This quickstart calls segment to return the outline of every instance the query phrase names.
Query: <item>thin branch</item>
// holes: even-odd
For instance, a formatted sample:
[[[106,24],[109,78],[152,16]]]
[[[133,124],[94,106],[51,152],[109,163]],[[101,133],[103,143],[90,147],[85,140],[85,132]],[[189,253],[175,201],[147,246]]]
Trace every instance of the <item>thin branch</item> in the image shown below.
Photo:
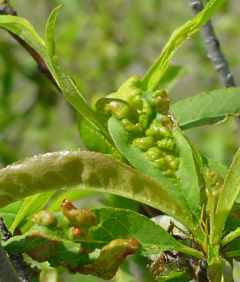
[[[215,68],[219,74],[220,79],[224,86],[227,87],[232,87],[236,86],[233,75],[231,71],[227,60],[221,48],[221,45],[216,35],[213,25],[211,21],[209,21],[203,28],[203,35],[205,42],[208,54],[209,59],[211,60],[215,67]],[[191,5],[193,10],[195,14],[199,13],[204,7],[202,0],[190,0]]]
[[[16,273],[18,277],[18,280],[10,280],[11,281],[26,282],[30,282],[31,270],[25,262],[23,258],[22,254],[8,254],[8,258],[9,262],[12,266],[11,267],[12,275],[16,275],[13,273]],[[1,238],[4,242],[12,237],[12,235],[7,228],[3,220],[3,218],[0,218],[0,230]],[[0,259],[4,259],[4,250],[0,250]],[[0,275],[3,270],[0,269]],[[9,280],[5,280],[8,281],[10,281]],[[10,267],[9,270],[10,272]],[[1,282],[1,277],[0,280]]]
[[[11,282],[20,282],[19,278],[18,280],[18,275],[15,270],[9,259],[8,255],[7,254],[1,245],[0,246],[0,281],[2,282],[6,281]]]

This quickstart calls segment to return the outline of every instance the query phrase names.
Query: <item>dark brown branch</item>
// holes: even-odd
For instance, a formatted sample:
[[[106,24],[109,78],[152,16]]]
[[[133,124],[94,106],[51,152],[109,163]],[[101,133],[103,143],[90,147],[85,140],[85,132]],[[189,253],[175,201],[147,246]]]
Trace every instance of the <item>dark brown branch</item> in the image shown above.
[[[13,273],[17,273],[19,282],[28,282],[32,281],[30,279],[32,272],[30,268],[25,262],[23,258],[22,254],[8,254],[9,259],[12,264],[13,268]],[[8,230],[3,220],[3,218],[0,218],[0,232],[2,240],[5,241],[11,238],[13,236],[12,235]],[[1,282],[1,278],[0,280]]]
[[[208,54],[209,59],[211,60],[215,67],[215,68],[219,74],[220,79],[224,86],[227,87],[232,87],[236,86],[233,75],[231,71],[227,60],[221,48],[221,45],[216,35],[213,25],[211,21],[210,21],[203,27],[203,31],[202,31],[206,46],[206,47]],[[201,0],[190,0],[191,5],[193,10],[195,14],[199,13],[204,7],[204,6]]]

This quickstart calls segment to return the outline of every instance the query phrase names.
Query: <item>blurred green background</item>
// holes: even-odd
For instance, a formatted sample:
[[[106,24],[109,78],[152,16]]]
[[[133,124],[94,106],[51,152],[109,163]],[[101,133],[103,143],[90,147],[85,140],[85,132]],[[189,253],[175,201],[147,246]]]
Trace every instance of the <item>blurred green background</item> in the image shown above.
[[[110,0],[47,0],[19,1],[15,0],[11,2],[20,15],[30,20],[40,33],[43,33],[45,22],[51,10],[60,3],[65,4],[58,22],[58,30],[57,37],[59,53],[67,71],[75,78],[83,93],[89,101],[94,101],[97,97],[113,91],[126,79],[133,74],[142,74],[159,54],[164,44],[174,29],[190,18],[192,14],[188,0],[176,0],[172,1],[156,0]],[[22,48],[2,30],[0,36],[0,162],[2,166],[19,159],[36,153],[64,149],[77,149],[81,144],[76,125],[74,112],[66,103],[63,98],[38,71],[34,62]],[[186,43],[176,55],[173,63],[183,66],[185,70],[184,74],[174,86],[170,94],[173,101],[208,90],[221,87],[216,73],[207,57],[201,36],[200,33]],[[196,129],[187,132],[205,153],[219,160],[228,162],[236,148],[238,139],[236,123],[231,120],[219,125],[208,128]],[[240,14],[237,0],[230,0],[222,9],[214,19],[217,32],[237,81],[240,70],[238,47],[240,43],[240,31],[238,27],[238,21]]]
[[[63,3],[64,7],[58,20],[57,46],[62,62],[66,69],[75,79],[86,98],[92,103],[99,97],[117,89],[123,81],[133,74],[143,74],[157,56],[173,31],[193,15],[188,0],[176,0],[172,1],[160,0],[47,0],[18,1],[10,1],[20,15],[28,19],[42,35],[46,20],[51,10],[57,5]],[[76,114],[64,99],[38,71],[35,63],[23,49],[4,31],[0,31],[0,167],[12,162],[37,153],[57,150],[82,148],[76,121]],[[171,90],[170,95],[173,101],[205,91],[222,87],[219,82],[217,74],[207,57],[200,33],[186,43],[175,56],[173,63],[184,67],[184,73]],[[239,145],[240,125],[235,119],[231,118],[215,126],[194,129],[186,132],[205,154],[215,159],[228,164],[231,160],[233,154]],[[240,43],[239,17],[240,13],[239,0],[228,0],[214,20],[216,30],[238,84],[240,71],[240,59],[238,50]],[[125,276],[123,271],[117,281],[135,281]],[[100,281],[92,278],[81,278],[81,281]],[[68,277],[63,281],[70,281]],[[80,281],[78,276],[75,281]]]

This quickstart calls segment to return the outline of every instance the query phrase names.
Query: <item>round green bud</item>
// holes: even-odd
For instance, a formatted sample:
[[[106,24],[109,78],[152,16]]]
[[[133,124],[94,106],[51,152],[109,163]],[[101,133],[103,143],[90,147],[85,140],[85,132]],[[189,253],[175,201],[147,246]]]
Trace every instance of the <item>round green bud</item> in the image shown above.
[[[143,128],[141,124],[139,123],[133,124],[135,123],[130,122],[128,119],[124,118],[123,120],[122,118],[122,122],[123,126],[127,131],[133,133],[131,134],[139,135],[143,134]]]
[[[148,149],[146,153],[145,153],[148,159],[152,161],[153,161],[162,157],[163,156],[164,156],[163,152],[157,147],[150,147],[152,148]]]
[[[148,137],[137,138],[133,140],[133,145],[144,151],[145,151],[152,147],[153,145],[154,147],[154,141],[153,137],[148,136]]]
[[[168,165],[164,157],[154,160],[154,165],[162,170],[168,169],[167,168]]]
[[[137,94],[135,95],[129,99],[129,103],[134,109],[138,110],[142,110],[143,106],[143,102],[141,98],[140,94]]]
[[[173,138],[164,138],[166,139],[159,140],[157,143],[158,147],[161,149],[167,150],[169,151],[173,151],[175,147],[176,143],[175,145],[175,142]]]
[[[174,170],[176,170],[178,168],[179,162],[179,161],[175,156],[171,155],[167,155],[165,158],[167,163],[169,167],[170,168]]]
[[[169,110],[170,102],[170,100],[166,91],[159,91],[155,93],[154,103],[156,111],[160,113],[167,114]]]
[[[156,122],[153,122],[150,126],[146,131],[146,135],[148,136],[159,137],[157,138],[166,137],[171,137],[172,135],[170,130],[166,127],[165,127],[159,123],[158,125]]]
[[[121,119],[127,117],[129,113],[129,107],[125,104],[118,101],[112,101],[106,105],[104,109],[107,113],[113,114],[115,116],[119,119]]]
[[[158,114],[156,117],[156,121],[160,122],[163,126],[167,126],[168,128],[172,128],[173,126],[173,121],[170,115]]]
[[[53,213],[50,212],[46,210],[43,210],[33,215],[32,220],[35,223],[39,225],[48,226],[53,224],[57,221],[56,220],[53,214]]]

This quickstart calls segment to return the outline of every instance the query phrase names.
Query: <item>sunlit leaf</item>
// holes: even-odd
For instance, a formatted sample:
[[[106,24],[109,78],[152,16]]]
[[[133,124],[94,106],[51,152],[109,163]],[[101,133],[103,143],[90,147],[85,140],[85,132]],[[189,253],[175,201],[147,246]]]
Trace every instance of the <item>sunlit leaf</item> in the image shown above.
[[[177,49],[189,38],[199,30],[199,28],[207,22],[217,9],[224,1],[222,0],[210,0],[207,4],[203,10],[199,13],[191,20],[188,21],[183,25],[174,31],[170,38],[163,49],[159,57],[146,73],[144,77],[143,82],[145,89],[150,90],[154,90],[158,88],[159,82],[169,66],[170,61]]]
[[[111,193],[129,198],[144,203],[161,210],[176,218],[191,229],[192,223],[191,216],[188,209],[183,206],[181,199],[175,196],[176,192],[172,189],[168,189],[162,184],[148,177],[126,165],[109,157],[98,153],[79,151],[74,152],[64,151],[62,152],[50,153],[36,156],[17,164],[9,166],[0,170],[0,202],[1,206],[33,194],[55,190],[66,187],[73,187],[80,184],[84,184],[89,189]]]
[[[229,115],[240,115],[240,94],[239,96],[240,88],[230,88],[228,89],[220,89],[208,92],[203,93],[195,96],[184,99],[177,102],[171,106],[171,110],[175,116],[181,128],[186,129],[199,126],[216,123],[222,120]]]
[[[225,179],[224,183],[224,187],[219,196],[219,198],[217,206],[215,215],[214,232],[214,242],[218,243],[221,238],[224,228],[226,220],[240,191],[240,150],[238,150],[234,157],[233,161],[228,171],[228,173]]]

